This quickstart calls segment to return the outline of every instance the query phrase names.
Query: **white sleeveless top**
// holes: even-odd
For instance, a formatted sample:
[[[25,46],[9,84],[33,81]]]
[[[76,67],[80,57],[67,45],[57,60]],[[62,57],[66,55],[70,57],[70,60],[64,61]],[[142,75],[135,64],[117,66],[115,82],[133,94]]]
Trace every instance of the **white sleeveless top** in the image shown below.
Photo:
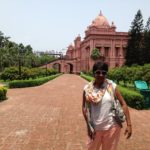
[[[111,110],[113,101],[111,97],[111,96],[107,90],[106,90],[104,95],[102,99],[99,103],[91,103],[91,120],[94,126],[95,130],[107,130],[111,127],[116,124],[116,123],[112,115]],[[116,87],[116,82],[115,84],[112,80],[108,80],[107,78],[108,83],[111,83],[114,90]],[[100,89],[94,88],[94,92],[97,93],[99,90]],[[85,85],[84,90],[86,89],[87,85]],[[107,85],[106,86],[105,82],[103,86],[106,87]]]

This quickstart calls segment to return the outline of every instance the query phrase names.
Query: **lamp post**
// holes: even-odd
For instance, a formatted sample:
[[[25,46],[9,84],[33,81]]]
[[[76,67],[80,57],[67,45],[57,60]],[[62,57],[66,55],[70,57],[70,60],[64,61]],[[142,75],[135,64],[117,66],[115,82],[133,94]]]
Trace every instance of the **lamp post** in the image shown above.
[[[19,54],[19,63],[18,61],[19,65],[18,63],[19,67],[19,76],[21,79],[21,58]]]
[[[48,70],[47,65],[48,63],[46,61],[46,76],[48,75],[47,71],[48,72],[47,68]]]
[[[22,64],[21,57],[22,59],[23,49],[21,48],[19,48],[19,54],[18,65],[19,69],[18,67],[19,71],[19,76],[21,79],[21,64],[22,66],[21,62]]]

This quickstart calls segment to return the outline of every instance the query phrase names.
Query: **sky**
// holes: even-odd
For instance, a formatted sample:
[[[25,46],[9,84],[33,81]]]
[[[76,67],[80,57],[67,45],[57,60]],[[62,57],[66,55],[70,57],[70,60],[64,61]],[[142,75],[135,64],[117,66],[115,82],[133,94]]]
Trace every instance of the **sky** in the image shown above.
[[[51,50],[64,52],[71,43],[73,44],[75,38],[80,34],[81,38],[83,39],[85,35],[85,31],[92,22],[99,14],[101,9],[103,14],[107,19],[110,25],[113,20],[118,32],[128,32],[130,28],[132,22],[138,10],[140,9],[142,13],[144,21],[144,26],[150,16],[150,10],[149,8],[150,4],[150,0],[0,0],[0,30],[6,36],[12,37],[9,39],[19,44],[22,43],[26,46],[30,44],[34,51],[47,51]]]

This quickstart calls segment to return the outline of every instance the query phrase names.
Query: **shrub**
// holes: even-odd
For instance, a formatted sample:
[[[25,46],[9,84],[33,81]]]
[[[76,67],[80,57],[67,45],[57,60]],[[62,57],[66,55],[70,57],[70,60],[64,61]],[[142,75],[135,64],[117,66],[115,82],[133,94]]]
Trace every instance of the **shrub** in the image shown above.
[[[47,69],[47,75],[54,75],[58,73],[58,71],[54,69]]]
[[[91,81],[93,80],[93,77],[86,75],[83,73],[81,73],[80,76],[90,82]]]
[[[6,68],[1,74],[1,79],[5,80],[3,81],[10,80],[14,80],[19,78],[18,69],[19,68],[13,67],[9,67],[11,68]]]
[[[17,80],[9,82],[9,87],[12,88],[17,88],[30,87],[37,86],[45,83],[61,75],[62,74],[57,74],[55,75],[54,75],[47,77],[40,78],[36,79],[24,80]]]
[[[40,77],[46,76],[49,75],[53,75],[59,73],[56,70],[52,69],[47,69],[47,72],[45,68],[34,68],[30,69],[26,67],[21,67],[21,77],[19,74],[18,68],[16,67],[9,67],[11,68],[6,68],[1,74],[1,79],[5,80],[3,81],[10,80],[23,80],[32,78],[33,79]]]
[[[0,87],[0,101],[5,100],[6,100],[7,96],[6,98],[7,91],[7,88],[3,87]]]
[[[134,83],[135,80],[144,80],[148,83],[150,83],[150,64],[146,64],[143,66],[134,65],[130,67],[124,66],[123,67],[110,69],[108,73],[108,77],[113,80],[117,81],[118,84],[121,81],[125,82],[123,83],[126,84],[126,82]]]
[[[137,92],[120,86],[118,86],[119,89],[127,104],[131,107],[137,109],[141,109],[145,106],[143,105],[144,103],[144,98],[141,94]]]
[[[142,71],[143,71],[144,76],[141,78],[144,80],[148,83],[150,84],[150,64],[145,64],[143,67]]]

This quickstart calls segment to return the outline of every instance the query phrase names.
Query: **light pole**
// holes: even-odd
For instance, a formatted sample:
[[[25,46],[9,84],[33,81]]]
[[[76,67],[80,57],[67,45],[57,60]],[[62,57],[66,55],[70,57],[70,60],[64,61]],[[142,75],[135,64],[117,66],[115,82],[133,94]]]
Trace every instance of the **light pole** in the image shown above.
[[[47,72],[47,68],[48,70],[47,65],[47,61],[46,63],[46,76],[48,75]]]
[[[19,77],[21,80],[21,64],[22,66],[21,62],[23,61],[21,61],[23,50],[22,48],[19,48],[19,56],[18,63],[19,69],[18,67],[19,71]]]

